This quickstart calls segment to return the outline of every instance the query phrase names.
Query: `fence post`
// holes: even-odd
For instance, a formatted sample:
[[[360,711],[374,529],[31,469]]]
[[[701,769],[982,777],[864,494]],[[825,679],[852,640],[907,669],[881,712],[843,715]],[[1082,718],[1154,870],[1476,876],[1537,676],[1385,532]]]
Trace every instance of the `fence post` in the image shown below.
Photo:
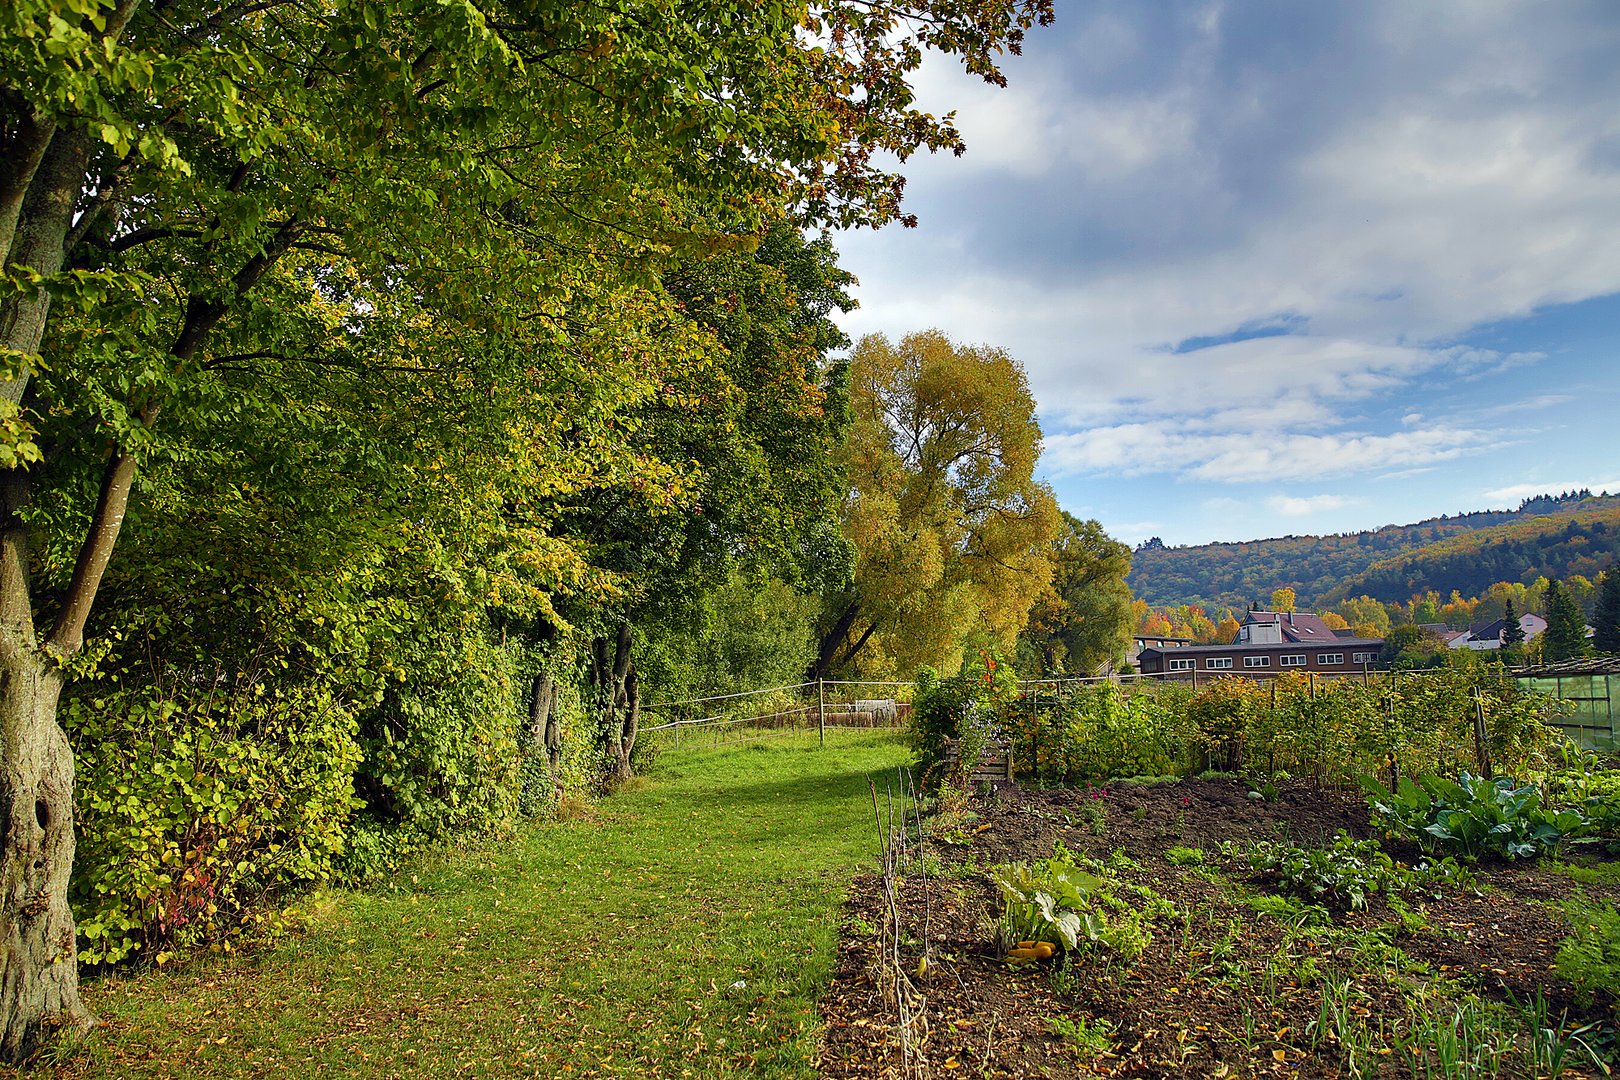
[[[679,715],[677,711],[676,720],[678,721],[674,724],[673,731],[673,738],[675,748],[679,749],[680,733]]]
[[[1493,780],[1493,770],[1490,755],[1486,729],[1483,698],[1476,695],[1474,717],[1474,735],[1476,755],[1476,762],[1484,779]]]
[[[818,700],[818,735],[819,745],[824,748],[825,744],[825,702],[824,681],[821,677],[817,680]]]

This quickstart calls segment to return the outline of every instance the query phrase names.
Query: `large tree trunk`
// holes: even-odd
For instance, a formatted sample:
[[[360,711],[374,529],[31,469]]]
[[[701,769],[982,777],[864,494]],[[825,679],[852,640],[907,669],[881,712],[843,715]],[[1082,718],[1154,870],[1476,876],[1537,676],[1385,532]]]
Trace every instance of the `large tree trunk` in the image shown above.
[[[78,997],[75,926],[66,897],[75,849],[73,767],[70,746],[55,717],[62,682],[58,664],[79,647],[83,623],[67,627],[69,637],[42,644],[36,637],[28,578],[29,538],[23,515],[31,482],[26,466],[0,473],[0,1059],[18,1063],[32,1056],[64,1028],[82,1028],[91,1022]],[[10,248],[11,261],[50,276],[61,269],[75,201],[82,187],[89,146],[83,133],[58,130],[34,172]],[[28,355],[40,351],[50,300],[48,291],[0,305],[0,344]],[[0,385],[0,395],[19,403],[26,389],[27,374]]]
[[[821,641],[816,659],[807,673],[807,681],[817,681],[828,677],[833,669],[835,658],[840,648],[846,644],[851,629],[860,612],[860,603],[858,599],[854,599],[849,602]]]
[[[61,679],[35,651],[18,648],[16,637],[8,631],[0,648],[0,727],[3,731],[3,756],[0,767],[0,939],[0,1057],[15,1062],[28,1059],[65,1028],[84,1028],[91,1022],[79,1001],[74,920],[66,899],[75,850],[72,754],[67,739],[55,720]]]
[[[560,798],[563,793],[563,783],[561,775],[561,762],[562,752],[560,722],[556,714],[557,687],[551,676],[543,670],[533,678],[530,693],[530,720],[529,745],[535,753],[543,749],[547,757],[548,770],[553,787],[553,797]]]

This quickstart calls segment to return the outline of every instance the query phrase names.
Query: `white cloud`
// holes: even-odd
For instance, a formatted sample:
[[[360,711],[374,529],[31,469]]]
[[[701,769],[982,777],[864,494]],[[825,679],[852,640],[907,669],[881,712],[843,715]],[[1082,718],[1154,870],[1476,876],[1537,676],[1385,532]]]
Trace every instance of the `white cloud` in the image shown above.
[[[1301,517],[1341,509],[1353,501],[1341,495],[1329,494],[1321,494],[1312,496],[1298,497],[1279,495],[1268,497],[1265,504],[1272,513],[1283,516]]]
[[[1244,433],[1190,434],[1178,429],[1176,421],[1162,420],[1093,428],[1047,437],[1045,467],[1053,476],[1092,475],[1132,476],[1153,473],[1180,473],[1194,479],[1230,483],[1304,481],[1377,471],[1395,465],[1418,467],[1477,453],[1493,443],[1492,432],[1440,427],[1382,434],[1285,434],[1256,436]]]
[[[962,339],[1002,344],[1026,365],[1048,429],[1049,468],[1066,474],[1159,472],[1226,481],[1368,472],[1401,476],[1476,452],[1485,441],[1461,412],[1425,399],[1421,413],[1399,398],[1424,379],[1485,381],[1546,359],[1539,351],[1458,347],[1451,340],[1473,326],[1529,314],[1539,307],[1620,291],[1620,186],[1602,148],[1620,144],[1619,76],[1608,59],[1620,44],[1620,23],[1518,1],[1461,14],[1389,0],[1342,15],[1330,7],[1295,8],[1284,27],[1259,25],[1241,6],[1203,5],[1195,17],[1105,1],[1084,12],[1066,9],[1056,30],[1031,33],[1028,59],[1010,65],[1011,91],[988,91],[941,67],[928,69],[922,100],[959,101],[968,161],[920,161],[909,190],[924,228],[841,238],[869,306],[845,321],[852,333],[940,327]],[[1281,321],[1293,332],[1174,354],[1166,346]],[[1282,32],[1299,64],[1276,62]],[[1366,415],[1381,403],[1385,422]]]
[[[1499,503],[1514,503],[1540,495],[1553,494],[1588,489],[1595,493],[1603,492],[1620,493],[1620,479],[1570,482],[1529,482],[1492,489],[1481,493],[1484,498]]]

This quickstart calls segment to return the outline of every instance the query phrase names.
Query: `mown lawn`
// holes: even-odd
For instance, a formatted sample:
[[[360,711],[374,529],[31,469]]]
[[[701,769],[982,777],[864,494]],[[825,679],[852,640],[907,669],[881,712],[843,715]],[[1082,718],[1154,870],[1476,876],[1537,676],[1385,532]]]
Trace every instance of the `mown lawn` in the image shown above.
[[[475,1075],[576,1076],[810,1077],[817,1040],[816,1000],[830,977],[841,902],[852,874],[875,863],[877,843],[866,776],[893,770],[906,752],[885,733],[829,733],[827,749],[763,743],[666,755],[649,783],[604,801],[588,819],[554,823],[426,861],[375,890],[318,896],[309,930],[253,957],[194,959],[175,969],[150,969],[86,982],[86,999],[102,1021],[84,1049],[54,1068],[67,1076]]]

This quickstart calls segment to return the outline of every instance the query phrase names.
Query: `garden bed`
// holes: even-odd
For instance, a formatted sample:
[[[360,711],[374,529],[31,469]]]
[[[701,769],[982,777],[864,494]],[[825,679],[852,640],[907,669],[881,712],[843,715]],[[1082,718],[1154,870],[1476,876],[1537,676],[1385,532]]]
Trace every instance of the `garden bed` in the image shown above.
[[[1402,894],[1394,905],[1377,893],[1363,910],[1277,899],[1272,883],[1233,852],[1258,840],[1310,844],[1370,836],[1368,808],[1360,793],[1289,786],[1265,802],[1236,781],[1191,779],[1158,784],[1120,783],[1097,789],[1034,791],[1006,788],[978,801],[957,828],[936,829],[925,847],[930,876],[912,872],[899,882],[901,963],[923,1003],[909,1062],[900,1051],[893,1011],[880,992],[884,892],[875,874],[856,880],[834,981],[821,1010],[827,1025],[820,1069],[828,1077],[943,1076],[1276,1076],[1547,1075],[1560,1048],[1565,1077],[1600,1075],[1584,1045],[1612,1054],[1614,1001],[1584,996],[1555,968],[1570,920],[1556,905],[1579,891],[1612,902],[1620,893],[1616,863],[1600,861],[1584,868],[1553,862],[1481,863],[1470,885]],[[1175,908],[1153,917],[1146,951],[1128,960],[1097,950],[1071,964],[1009,965],[995,943],[1001,896],[984,870],[996,864],[1050,856],[1058,842],[1129,887],[1146,887]],[[1416,862],[1421,854],[1390,843],[1384,849],[1401,862]],[[931,964],[918,975],[925,938]],[[1576,1043],[1570,1033],[1598,1022]]]

